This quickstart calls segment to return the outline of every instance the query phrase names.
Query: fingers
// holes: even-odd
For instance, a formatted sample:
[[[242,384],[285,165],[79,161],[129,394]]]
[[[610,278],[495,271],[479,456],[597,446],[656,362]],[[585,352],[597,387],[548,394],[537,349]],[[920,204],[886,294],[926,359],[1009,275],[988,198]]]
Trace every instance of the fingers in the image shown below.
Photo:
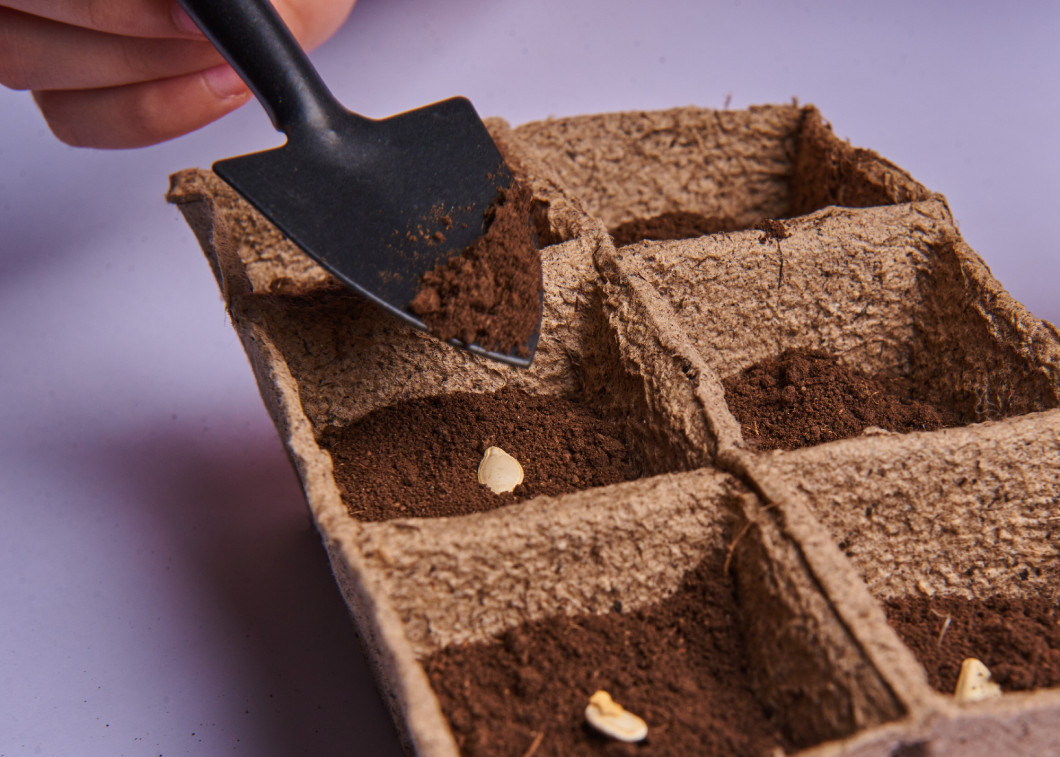
[[[13,89],[76,89],[115,86],[191,73],[220,64],[224,60],[205,39],[151,39],[116,35],[65,24],[0,7],[0,83]]]
[[[203,126],[245,103],[251,94],[228,65],[218,65],[222,59],[173,0],[0,0],[0,85],[31,90],[52,131],[63,141],[76,146],[116,148],[145,146],[170,139]],[[324,41],[345,21],[356,0],[271,0],[300,43],[308,49]]]
[[[3,5],[21,12],[69,25],[124,36],[154,38],[202,38],[202,34],[175,0],[3,0]],[[272,4],[290,27],[295,37],[307,48],[317,47],[345,21],[356,0],[272,0]]]
[[[223,59],[205,39],[155,39],[109,33],[0,7],[0,84],[15,89],[79,89],[117,86],[192,73],[220,64]],[[327,0],[277,0],[278,11],[286,17],[293,32],[305,47],[311,47],[329,37],[345,19],[350,9],[349,4]],[[62,11],[60,0],[44,0],[45,10]],[[14,0],[26,4],[29,0]]]
[[[232,69],[223,65],[205,71],[156,81],[92,90],[55,90],[34,92],[34,97],[50,128],[60,140],[74,146],[112,149],[148,146],[185,134],[217,119],[245,103],[250,97],[248,90]]]
[[[180,9],[176,0],[4,0],[3,4],[24,13],[83,28],[128,36],[156,38],[162,37],[187,38],[201,37],[201,33]]]

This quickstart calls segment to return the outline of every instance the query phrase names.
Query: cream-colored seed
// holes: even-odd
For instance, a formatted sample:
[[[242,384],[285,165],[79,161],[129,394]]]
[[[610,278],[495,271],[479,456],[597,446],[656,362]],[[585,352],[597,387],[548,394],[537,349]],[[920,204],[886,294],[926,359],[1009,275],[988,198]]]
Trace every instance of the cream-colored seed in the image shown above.
[[[512,492],[516,486],[523,482],[524,475],[523,468],[517,460],[499,447],[491,446],[486,450],[478,468],[478,482],[488,487],[496,494]]]
[[[641,741],[646,738],[648,729],[644,720],[626,710],[612,699],[606,691],[598,690],[591,697],[585,711],[585,718],[592,727],[603,734],[620,741],[633,743]]]
[[[1000,686],[992,680],[990,671],[980,660],[973,658],[967,658],[962,663],[961,669],[955,691],[955,699],[959,702],[972,702],[1001,696],[1002,692]]]

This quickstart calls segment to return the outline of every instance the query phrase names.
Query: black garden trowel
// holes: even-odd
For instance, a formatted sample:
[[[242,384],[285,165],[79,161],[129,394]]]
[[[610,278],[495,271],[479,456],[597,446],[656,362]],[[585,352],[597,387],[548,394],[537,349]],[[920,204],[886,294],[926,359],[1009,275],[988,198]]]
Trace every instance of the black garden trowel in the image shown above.
[[[514,178],[473,106],[466,98],[453,98],[381,120],[368,119],[345,109],[331,94],[268,0],[180,0],[182,6],[249,86],[287,140],[280,148],[216,162],[213,170],[316,261],[353,290],[420,329],[428,327],[408,309],[423,276],[482,236],[485,213]],[[526,343],[506,354],[454,340],[455,344],[476,353],[517,366],[528,367],[536,346],[539,327]],[[445,245],[435,243],[444,233]]]

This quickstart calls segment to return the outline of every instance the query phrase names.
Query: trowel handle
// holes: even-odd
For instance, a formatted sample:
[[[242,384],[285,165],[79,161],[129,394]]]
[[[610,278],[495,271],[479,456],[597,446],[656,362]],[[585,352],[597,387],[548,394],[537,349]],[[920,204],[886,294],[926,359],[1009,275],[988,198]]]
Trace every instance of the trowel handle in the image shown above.
[[[275,127],[291,136],[292,131],[327,129],[335,116],[349,117],[347,112],[334,98],[285,24],[268,0],[179,0],[180,4],[251,89],[268,113]]]

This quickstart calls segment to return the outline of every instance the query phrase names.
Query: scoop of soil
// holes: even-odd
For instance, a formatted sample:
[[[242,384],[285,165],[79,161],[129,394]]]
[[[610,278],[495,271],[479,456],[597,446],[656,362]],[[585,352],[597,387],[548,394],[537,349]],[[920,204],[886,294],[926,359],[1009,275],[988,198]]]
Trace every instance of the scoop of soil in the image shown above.
[[[423,276],[417,294],[408,308],[425,322],[432,333],[445,340],[454,338],[505,354],[513,352],[525,357],[526,346],[540,321],[542,285],[541,264],[532,221],[532,196],[527,188],[517,181],[504,190],[486,212],[483,233],[464,251]]]

